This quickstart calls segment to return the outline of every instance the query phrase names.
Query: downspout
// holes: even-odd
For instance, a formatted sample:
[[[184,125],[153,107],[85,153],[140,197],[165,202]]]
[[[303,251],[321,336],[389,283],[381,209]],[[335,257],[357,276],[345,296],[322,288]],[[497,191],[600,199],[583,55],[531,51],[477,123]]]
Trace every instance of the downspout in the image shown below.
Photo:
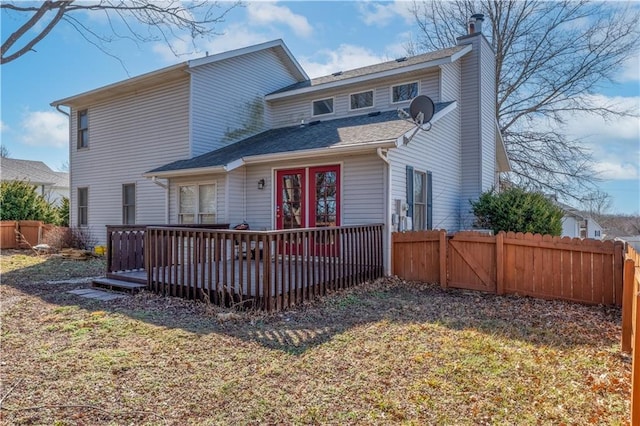
[[[387,174],[387,198],[386,203],[385,226],[385,234],[383,238],[383,250],[387,253],[384,253],[383,258],[385,259],[384,270],[385,275],[391,275],[391,258],[392,254],[391,245],[392,220],[391,219],[392,215],[391,208],[392,204],[391,177],[392,171],[390,162],[388,158],[388,150],[380,148],[377,148],[377,155],[386,164]]]
[[[165,224],[169,224],[170,223],[169,218],[169,185],[158,181],[156,176],[152,176],[151,181],[152,179],[152,182],[161,187],[165,189]]]

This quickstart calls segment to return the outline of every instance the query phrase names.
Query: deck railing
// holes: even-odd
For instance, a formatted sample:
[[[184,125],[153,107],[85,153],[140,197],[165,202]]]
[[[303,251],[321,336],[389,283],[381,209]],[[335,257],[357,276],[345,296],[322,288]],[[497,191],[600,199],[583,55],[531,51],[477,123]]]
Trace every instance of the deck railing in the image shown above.
[[[382,224],[270,231],[249,231],[182,228],[161,226],[146,228],[145,243],[148,248],[146,263],[148,289],[160,294],[203,300],[222,306],[240,305],[248,308],[278,310],[296,305],[341,288],[346,288],[383,275]]]
[[[155,225],[107,225],[107,245],[106,249],[107,263],[107,278],[119,272],[132,271],[140,271],[145,269],[145,247],[144,242],[146,229],[150,226]],[[209,229],[228,229],[230,224],[214,224],[210,225],[184,225],[184,227],[197,228],[207,227]]]

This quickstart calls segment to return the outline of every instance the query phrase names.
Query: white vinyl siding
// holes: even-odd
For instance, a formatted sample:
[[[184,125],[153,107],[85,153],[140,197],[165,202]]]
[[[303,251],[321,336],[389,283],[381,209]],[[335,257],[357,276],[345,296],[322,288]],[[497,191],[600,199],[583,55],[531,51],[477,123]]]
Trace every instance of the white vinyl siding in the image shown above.
[[[419,81],[419,93],[429,96],[435,102],[440,102],[439,83],[439,70],[435,70],[423,71],[406,76],[382,79],[378,81],[345,86],[340,88],[330,89],[321,93],[313,93],[296,96],[291,98],[276,100],[269,102],[269,109],[272,119],[272,127],[285,127],[300,124],[302,120],[306,123],[315,119],[331,119],[364,114],[371,110],[351,110],[350,94],[373,90],[373,96],[374,110],[384,111],[398,108],[405,104],[391,104],[391,86],[410,81]],[[315,118],[311,116],[310,102],[329,97],[334,97],[334,114],[325,118],[319,117]],[[407,80],[410,76],[414,80]]]
[[[192,124],[191,147],[193,156],[200,155],[266,130],[269,126],[269,112],[265,109],[264,95],[290,85],[296,82],[274,50],[268,49],[196,67],[190,70],[192,77],[191,91],[192,101]]]
[[[461,172],[459,135],[460,113],[456,108],[434,124],[429,132],[419,131],[408,145],[390,151],[389,156],[392,166],[392,200],[401,200],[406,203],[407,194],[406,165],[412,166],[415,170],[432,172],[432,229],[460,230],[464,226],[459,219],[460,211],[469,209],[468,203],[461,196]]]
[[[71,132],[70,162],[72,166],[71,183],[71,206],[77,205],[77,187],[90,187],[92,196],[89,201],[88,214],[92,235],[101,245],[106,242],[105,225],[116,225],[122,223],[122,184],[135,184],[137,192],[137,224],[161,224],[166,222],[166,206],[165,189],[140,175],[173,160],[188,158],[189,89],[187,73],[183,78],[167,82],[155,88],[116,98],[89,106],[91,139],[90,150],[76,150],[77,132]],[[71,208],[71,226],[77,226],[77,209]],[[76,114],[72,112],[71,129],[76,129]]]

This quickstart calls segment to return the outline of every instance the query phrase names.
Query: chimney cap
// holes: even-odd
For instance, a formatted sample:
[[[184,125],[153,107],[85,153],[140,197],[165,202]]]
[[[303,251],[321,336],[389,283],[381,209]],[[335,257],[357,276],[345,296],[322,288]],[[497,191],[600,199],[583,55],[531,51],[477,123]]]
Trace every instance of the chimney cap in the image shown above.
[[[471,17],[472,19],[477,20],[484,20],[484,14],[479,13],[477,14],[473,14]]]

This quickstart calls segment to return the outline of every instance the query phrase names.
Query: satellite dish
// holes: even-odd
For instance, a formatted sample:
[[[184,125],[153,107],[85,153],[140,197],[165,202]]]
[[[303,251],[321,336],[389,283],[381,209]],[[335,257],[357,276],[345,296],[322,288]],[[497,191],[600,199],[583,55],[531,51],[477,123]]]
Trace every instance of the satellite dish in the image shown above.
[[[433,116],[435,111],[435,107],[433,101],[429,97],[424,95],[421,95],[414,98],[411,102],[409,106],[409,114],[416,124],[421,125],[425,123],[429,123]]]

